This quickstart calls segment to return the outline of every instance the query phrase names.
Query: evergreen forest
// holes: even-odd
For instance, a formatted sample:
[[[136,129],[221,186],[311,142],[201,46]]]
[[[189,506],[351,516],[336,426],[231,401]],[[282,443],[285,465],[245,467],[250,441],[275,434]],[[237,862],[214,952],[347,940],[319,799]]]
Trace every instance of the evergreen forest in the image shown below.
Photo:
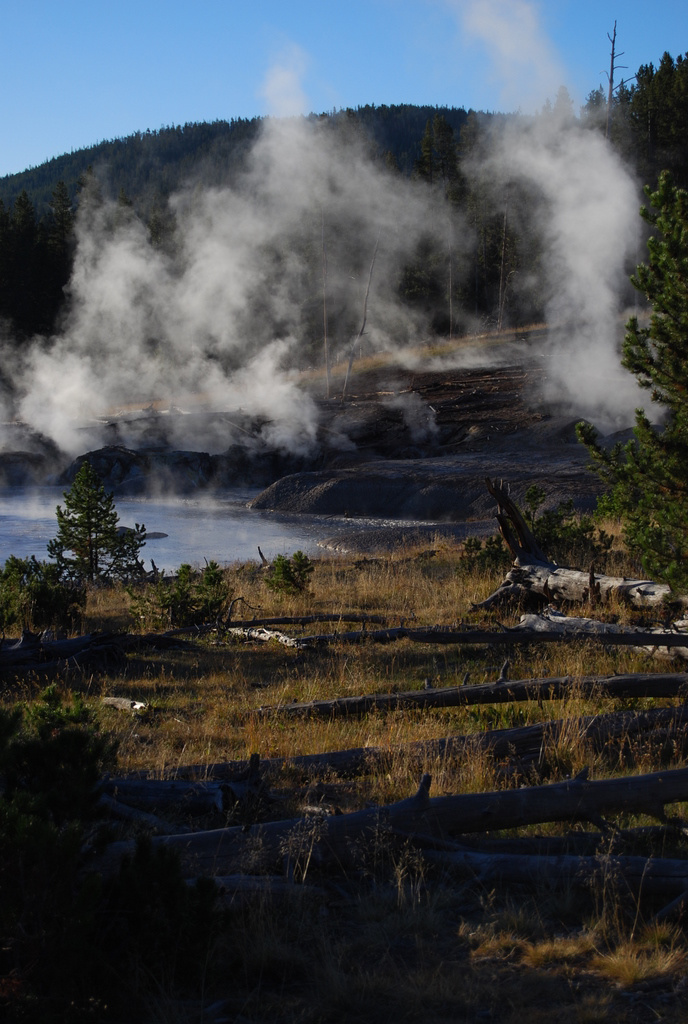
[[[531,214],[542,197],[521,182],[505,180],[481,154],[489,139],[525,119],[522,115],[478,112],[459,108],[401,104],[332,111],[304,119],[345,148],[357,147],[384,178],[391,193],[402,178],[430,197],[436,214],[412,247],[392,284],[396,299],[424,320],[430,333],[449,336],[462,332],[461,310],[486,327],[499,329],[543,321],[547,302],[538,281],[537,267],[542,255],[541,222]],[[268,119],[254,118],[168,126],[93,145],[0,180],[0,322],[4,337],[17,347],[36,336],[47,338],[59,330],[69,306],[69,284],[74,267],[77,213],[82,205],[111,203],[121,218],[134,217],[147,230],[149,246],[175,258],[176,211],[169,199],[183,189],[239,187],[253,160],[253,147]],[[674,58],[665,52],[657,66],[646,64],[615,90],[609,118],[605,90],[594,89],[578,114],[563,87],[553,104],[536,116],[575,123],[578,129],[605,136],[638,184],[639,206],[643,184],[655,188],[661,172],[668,169],[676,186],[688,186],[688,55]],[[282,243],[291,250],[310,248],[311,279],[303,285],[301,331],[307,360],[322,342],[322,263],[315,214],[311,225]],[[360,312],[343,311],[332,301],[328,314],[331,336],[350,337]],[[370,250],[348,255],[352,273],[362,274],[370,259]],[[471,225],[470,239],[463,238],[460,255],[451,234],[457,222]],[[284,255],[273,250],[270,256],[277,268]],[[269,326],[279,333],[279,322]]]

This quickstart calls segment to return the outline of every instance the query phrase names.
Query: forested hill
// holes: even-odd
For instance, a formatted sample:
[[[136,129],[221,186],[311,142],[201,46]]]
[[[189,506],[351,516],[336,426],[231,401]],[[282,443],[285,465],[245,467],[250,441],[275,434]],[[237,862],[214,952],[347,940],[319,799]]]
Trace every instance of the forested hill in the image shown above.
[[[25,189],[39,216],[47,212],[58,182],[64,182],[71,198],[76,195],[79,180],[90,166],[96,171],[103,187],[111,191],[114,198],[123,190],[142,214],[149,215],[153,207],[191,178],[200,175],[208,184],[222,184],[239,168],[261,125],[262,118],[245,118],[162,127],[158,130],[137,131],[127,137],[98,143],[80,150],[55,157],[38,166],[0,179],[0,200],[9,207]],[[410,174],[421,154],[421,142],[426,123],[440,113],[458,137],[469,116],[463,108],[405,104],[378,107],[374,105],[310,116],[312,120],[327,119],[336,127],[353,122],[368,138],[373,155],[391,161],[404,173]]]
[[[170,260],[176,274],[184,274],[193,255],[184,245],[190,204],[213,194],[212,186],[233,186],[222,193],[225,208],[202,211],[202,237],[209,240],[216,217],[234,219],[218,244],[218,251],[244,254],[234,277],[241,278],[256,254],[261,254],[260,275],[243,290],[241,310],[229,309],[224,322],[241,323],[244,338],[295,337],[303,365],[310,365],[323,337],[323,278],[328,277],[327,335],[342,347],[356,328],[352,288],[367,272],[375,243],[373,225],[386,217],[389,268],[387,301],[403,312],[398,323],[434,334],[453,334],[476,322],[501,328],[542,322],[555,306],[563,284],[551,278],[579,239],[562,240],[570,223],[586,223],[585,248],[575,266],[588,266],[597,244],[625,227],[600,223],[611,209],[605,204],[584,222],[581,210],[611,190],[598,187],[602,166],[638,193],[627,200],[627,225],[642,201],[641,184],[656,185],[660,171],[668,169],[677,185],[688,188],[688,56],[675,59],[665,52],[658,66],[645,65],[615,92],[609,118],[603,88],[594,89],[579,112],[563,87],[552,105],[530,117],[424,105],[370,105],[270,123],[276,132],[261,132],[267,121],[257,118],[168,126],[97,144],[0,180],[0,329],[17,344],[54,334],[75,300],[69,286],[78,253],[77,224],[93,229],[96,208],[101,238],[113,243],[133,220],[150,251]],[[218,344],[216,327],[205,325],[202,344]],[[562,219],[551,215],[575,196],[577,205]],[[187,184],[205,186],[168,203]],[[598,273],[605,278],[614,252],[609,253]],[[626,281],[636,262],[618,272]],[[556,237],[559,250],[553,257],[548,249]],[[199,279],[208,281],[208,260]],[[323,189],[328,202],[316,201]]]

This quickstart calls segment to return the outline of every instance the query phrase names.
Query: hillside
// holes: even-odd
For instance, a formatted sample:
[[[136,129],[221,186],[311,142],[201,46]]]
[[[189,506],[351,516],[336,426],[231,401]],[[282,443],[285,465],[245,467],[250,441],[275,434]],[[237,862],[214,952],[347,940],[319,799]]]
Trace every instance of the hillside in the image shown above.
[[[73,200],[77,194],[79,181],[89,167],[93,168],[102,180],[108,193],[115,199],[122,189],[143,217],[148,218],[158,204],[191,180],[200,178],[208,185],[225,185],[241,169],[251,145],[264,122],[265,118],[236,119],[162,126],[159,130],[136,131],[126,137],[98,142],[86,148],[57,156],[36,167],[0,178],[0,200],[9,207],[25,189],[40,216],[49,212],[53,192],[60,181],[64,182]],[[342,110],[310,116],[310,120],[327,120],[336,128],[354,122],[367,138],[372,153],[383,159],[389,154],[402,173],[409,175],[421,154],[421,141],[427,121],[437,114],[443,115],[458,136],[469,115],[463,108],[407,104],[387,106],[370,104],[353,110]]]

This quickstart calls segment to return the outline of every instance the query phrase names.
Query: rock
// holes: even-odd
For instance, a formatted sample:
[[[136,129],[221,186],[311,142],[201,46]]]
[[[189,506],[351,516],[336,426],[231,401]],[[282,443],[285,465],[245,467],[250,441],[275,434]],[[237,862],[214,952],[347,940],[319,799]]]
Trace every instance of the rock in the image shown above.
[[[293,474],[276,481],[250,502],[252,508],[279,512],[331,516],[374,517],[402,520],[459,522],[493,516],[494,503],[485,488],[486,462],[484,457],[448,458],[417,460],[381,460],[353,468]],[[522,501],[526,489],[535,482],[545,491],[547,506],[558,504],[561,500],[571,498],[577,508],[589,509],[600,490],[600,481],[583,466],[569,465],[553,476],[551,462],[543,462],[541,468],[517,464],[516,455],[501,454],[489,462],[491,474],[516,481],[513,491],[515,500]]]
[[[208,486],[213,478],[214,470],[212,457],[208,453],[172,450],[164,448],[149,448],[136,451],[117,445],[89,452],[73,461],[61,476],[58,483],[70,486],[84,461],[88,461],[102,481],[106,489],[120,496],[127,495],[137,496],[148,492],[159,493],[178,493],[185,494]]]
[[[54,471],[52,459],[42,453],[22,451],[13,451],[11,452],[0,452],[0,483],[5,486],[15,486],[22,487],[39,485],[45,483],[51,472]]]

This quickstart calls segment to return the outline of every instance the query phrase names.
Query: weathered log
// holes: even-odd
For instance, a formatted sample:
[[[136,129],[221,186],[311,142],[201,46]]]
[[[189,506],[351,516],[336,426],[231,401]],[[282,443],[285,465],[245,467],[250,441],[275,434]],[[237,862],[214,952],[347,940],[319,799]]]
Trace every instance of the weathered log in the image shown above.
[[[610,632],[563,630],[557,626],[548,631],[541,628],[531,629],[515,627],[507,630],[455,630],[441,626],[413,629],[403,626],[378,630],[362,630],[325,634],[315,634],[294,638],[280,632],[259,628],[231,628],[224,631],[240,639],[267,642],[274,640],[288,647],[303,649],[334,643],[358,643],[362,642],[389,643],[404,640],[421,643],[458,646],[465,645],[522,645],[535,642],[551,642],[560,643],[587,640],[611,646],[651,646],[680,647],[688,643],[688,634],[668,631]]]
[[[56,640],[35,635],[25,631],[20,639],[12,641],[3,640],[0,644],[0,673],[18,676],[36,672],[42,676],[75,670],[80,671],[99,669],[109,670],[122,668],[126,661],[126,652],[143,647],[152,647],[156,649],[183,649],[194,650],[195,646],[183,640],[161,634],[87,634],[76,637]]]
[[[514,629],[529,633],[540,632],[549,634],[553,631],[560,632],[564,635],[577,637],[594,635],[605,639],[610,638],[610,646],[614,644],[613,636],[633,637],[639,650],[663,658],[678,658],[688,661],[688,632],[686,632],[686,620],[675,621],[670,628],[673,633],[666,627],[657,628],[627,627],[614,623],[608,623],[584,617],[568,616],[551,607],[542,612],[522,615],[519,623]]]
[[[498,510],[496,517],[500,531],[516,564],[495,592],[474,607],[486,609],[495,605],[514,602],[522,604],[568,602],[596,604],[607,600],[612,595],[636,608],[657,607],[667,603],[688,607],[688,596],[675,596],[667,585],[647,580],[631,579],[596,574],[592,568],[588,572],[556,566],[544,554],[503,484],[499,485],[488,478],[486,482],[487,489],[497,502]]]
[[[234,908],[257,894],[268,895],[273,898],[290,899],[315,898],[321,900],[328,895],[324,887],[307,884],[297,884],[292,879],[282,876],[266,875],[234,874],[214,877],[215,884],[218,888],[218,901],[224,906]]]
[[[103,705],[113,707],[119,710],[123,710],[137,714],[146,711],[147,707],[146,703],[123,697],[104,697],[100,699]]]
[[[384,625],[389,619],[384,616],[371,614],[351,612],[343,612],[341,613],[317,613],[301,616],[280,616],[255,619],[235,620],[231,622],[231,626],[252,628],[267,627],[278,625],[291,625],[302,626],[320,622],[356,622],[378,624]]]
[[[470,877],[484,884],[505,883],[555,887],[563,884],[586,888],[605,882],[617,886],[622,883],[635,894],[665,898],[685,893],[688,886],[688,860],[637,856],[611,855],[582,856],[574,855],[526,855],[514,853],[485,853],[467,849],[460,851],[424,851],[423,858],[430,863],[451,869],[462,877]]]
[[[524,605],[558,603],[584,603],[589,600],[591,576],[589,572],[557,566],[553,564],[515,565],[495,592],[474,607],[485,609],[507,603],[520,603]],[[659,607],[666,603],[688,606],[688,597],[672,595],[669,586],[651,581],[592,574],[597,600],[603,602],[608,601],[612,596],[635,608]]]
[[[105,793],[101,793],[98,800],[98,806],[110,816],[123,821],[133,822],[144,826],[155,834],[181,834],[189,830],[185,827],[175,826],[154,814],[125,804]]]
[[[104,780],[101,787],[103,792],[111,798],[128,806],[148,811],[176,811],[191,815],[199,815],[226,810],[230,803],[229,787],[218,782],[189,782],[182,780],[148,780],[114,778]]]
[[[281,632],[263,627],[247,627],[225,626],[222,631],[229,636],[249,641],[269,642],[274,641],[278,642],[288,647],[293,648],[300,649],[304,647],[312,646],[312,644],[306,642],[302,639],[294,639]]]
[[[565,699],[573,694],[583,697],[595,696],[622,699],[652,697],[668,698],[688,695],[688,674],[636,674],[609,676],[559,677],[505,681],[491,684],[467,685],[383,694],[373,694],[261,707],[257,711],[260,715],[305,716],[325,718],[360,717],[373,711],[388,711],[417,708],[437,708],[528,701],[558,700]]]
[[[457,735],[396,746],[393,751],[386,747],[362,747],[284,758],[261,759],[261,770],[269,775],[287,768],[301,770],[305,777],[326,773],[350,777],[372,772],[392,756],[402,756],[427,765],[446,759],[459,760],[471,757],[482,751],[489,751],[493,757],[507,764],[538,763],[546,747],[556,743],[561,734],[580,735],[598,752],[610,744],[647,735],[659,736],[674,730],[682,731],[688,719],[688,708],[682,707],[654,709],[640,712],[624,711],[556,720],[508,729],[488,730],[474,734]],[[174,767],[177,777],[230,779],[248,768],[249,762],[244,760]]]
[[[286,852],[294,864],[325,862],[344,865],[356,859],[352,845],[373,844],[389,828],[414,832],[456,835],[505,829],[552,822],[598,820],[600,816],[615,813],[645,814],[662,819],[666,805],[688,800],[688,767],[637,776],[589,781],[585,777],[542,786],[429,798],[430,775],[424,775],[415,796],[384,807],[321,818],[301,818],[267,823],[247,829],[236,827],[182,835],[153,837],[152,843],[176,849],[185,865],[197,874],[229,874],[250,863],[273,864],[282,861]],[[132,842],[110,844],[97,868],[106,873],[115,869],[122,857],[133,852]]]

